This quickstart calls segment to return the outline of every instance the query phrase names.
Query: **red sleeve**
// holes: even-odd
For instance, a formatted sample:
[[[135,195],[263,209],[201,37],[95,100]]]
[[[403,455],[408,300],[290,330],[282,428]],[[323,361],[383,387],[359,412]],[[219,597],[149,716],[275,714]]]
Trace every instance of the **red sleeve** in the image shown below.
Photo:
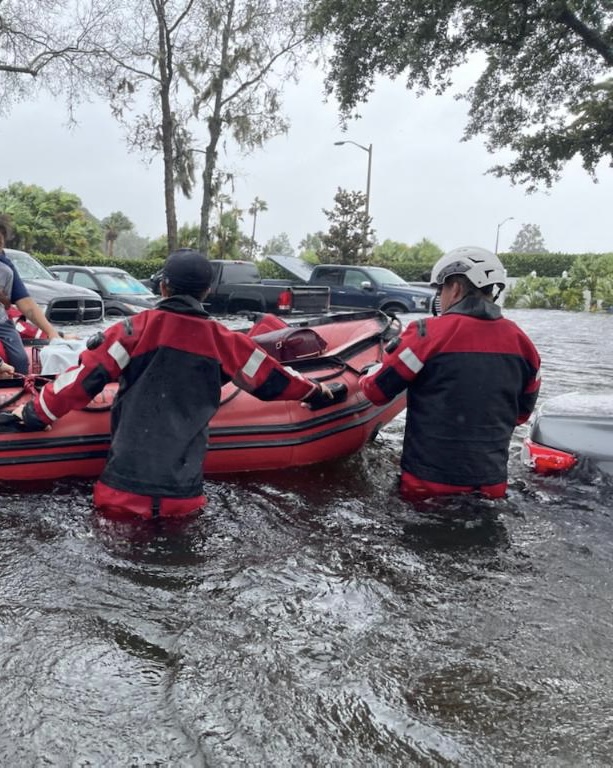
[[[267,353],[245,334],[233,332],[218,324],[217,331],[221,336],[218,346],[224,352],[220,356],[223,371],[238,387],[263,400],[302,400],[312,393],[318,386],[312,381],[289,367],[285,367]]]
[[[382,405],[391,400],[405,389],[409,383],[415,379],[420,372],[427,358],[431,355],[433,343],[432,334],[425,334],[419,321],[410,323],[399,338],[399,342],[395,349],[384,354],[381,364],[373,368],[359,380],[360,386],[367,398],[377,405]]]
[[[111,381],[119,380],[123,370],[129,363],[142,331],[148,312],[131,318],[132,331],[127,333],[123,322],[117,323],[101,334],[101,343],[93,349],[83,351],[78,365],[67,370],[43,388],[33,404],[34,415],[45,424],[51,423],[69,411],[83,407]],[[244,334],[231,331],[220,324],[210,328],[215,337],[209,347],[200,351],[218,359],[226,376],[233,380],[236,385],[263,400],[303,400],[317,389],[317,385],[298,373],[281,365]]]
[[[132,350],[138,339],[138,332],[127,334],[123,323],[119,322],[106,330],[101,336],[101,343],[93,349],[87,349],[81,354],[78,365],[70,368],[44,387],[33,402],[34,413],[44,424],[50,424],[71,410],[84,407],[100,392],[109,381],[116,381],[130,360]],[[135,327],[138,323],[139,315],[131,319]]]

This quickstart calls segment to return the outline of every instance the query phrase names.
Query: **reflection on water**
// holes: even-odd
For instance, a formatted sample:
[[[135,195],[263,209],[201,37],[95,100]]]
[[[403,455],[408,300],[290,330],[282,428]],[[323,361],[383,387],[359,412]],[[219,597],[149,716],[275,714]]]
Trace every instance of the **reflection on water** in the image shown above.
[[[143,525],[103,519],[90,508],[90,483],[61,483],[24,492],[1,488],[0,549],[0,658],[3,680],[0,750],[3,765],[146,766],[551,765],[609,765],[612,746],[609,715],[613,702],[610,654],[613,545],[613,481],[585,468],[566,478],[535,478],[519,464],[522,427],[512,442],[510,496],[500,504],[460,498],[445,508],[415,509],[400,499],[396,489],[403,420],[398,417],[359,457],[302,470],[205,481],[210,504],[204,514],[186,521]],[[577,389],[597,391],[613,381],[613,317],[520,311],[507,313],[531,334],[542,352],[544,396]]]

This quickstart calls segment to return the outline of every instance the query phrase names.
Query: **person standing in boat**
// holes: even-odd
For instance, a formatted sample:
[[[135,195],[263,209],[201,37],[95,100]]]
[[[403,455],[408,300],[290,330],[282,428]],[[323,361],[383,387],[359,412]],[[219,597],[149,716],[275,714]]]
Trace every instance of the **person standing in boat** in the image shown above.
[[[4,348],[4,352],[8,361],[14,368],[17,373],[26,375],[29,371],[29,360],[21,337],[13,322],[7,314],[7,310],[12,304],[16,305],[22,315],[39,329],[50,339],[59,338],[60,334],[47,319],[43,311],[31,296],[13,264],[4,251],[6,242],[9,237],[9,229],[7,221],[0,217],[0,341]]]
[[[411,322],[386,353],[381,364],[369,370],[359,381],[363,392],[374,404],[383,404],[407,389],[407,414],[401,464],[400,491],[407,500],[416,501],[431,497],[477,492],[488,498],[500,498],[506,494],[509,447],[514,428],[528,419],[536,404],[540,383],[540,356],[533,343],[517,325],[504,317],[495,302],[506,282],[506,271],[496,255],[482,247],[461,247],[449,252],[436,262],[431,273],[431,285],[437,288],[441,311],[440,316]]]
[[[21,417],[27,430],[45,429],[68,411],[86,406],[110,381],[120,381],[111,416],[111,443],[107,463],[94,489],[94,504],[109,513],[131,512],[144,518],[185,515],[197,511],[207,503],[203,493],[203,464],[208,442],[208,423],[220,405],[221,385],[229,381],[262,400],[311,400],[331,396],[329,388],[282,366],[244,333],[233,331],[209,317],[201,305],[214,276],[209,261],[198,251],[184,249],[171,253],[165,263],[161,285],[162,299],[157,307],[127,318],[91,338],[77,364],[46,385],[34,399],[12,412]]]

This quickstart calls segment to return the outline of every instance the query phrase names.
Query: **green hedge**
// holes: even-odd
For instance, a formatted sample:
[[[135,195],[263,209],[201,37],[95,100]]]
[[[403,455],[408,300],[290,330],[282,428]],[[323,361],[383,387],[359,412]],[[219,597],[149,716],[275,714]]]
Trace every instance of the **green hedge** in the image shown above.
[[[526,277],[534,271],[540,277],[560,277],[564,271],[570,271],[575,261],[581,257],[588,260],[601,258],[604,254],[573,254],[553,253],[527,254],[505,253],[499,255],[510,277]],[[36,253],[35,255],[47,266],[55,264],[86,264],[90,266],[110,266],[124,269],[138,279],[147,279],[165,263],[162,258],[138,259],[127,259],[99,257],[82,260],[75,258]],[[414,260],[406,264],[401,261],[385,264],[383,259],[379,266],[387,266],[405,279],[411,281],[425,279],[424,275],[432,268],[432,264],[427,265]],[[263,277],[287,277],[287,273],[268,260],[257,262]]]
[[[522,277],[530,275],[534,271],[540,277],[560,277],[564,271],[569,271],[577,259],[583,257],[589,260],[598,258],[604,254],[575,254],[553,253],[526,254],[521,253],[505,253],[498,254],[510,277]]]
[[[147,279],[164,265],[164,259],[160,258],[152,259],[127,259],[99,257],[85,260],[63,256],[35,253],[34,255],[47,267],[62,264],[74,264],[92,266],[114,267],[123,269],[138,279]],[[286,278],[288,273],[270,261],[266,260],[258,263],[262,278]]]
[[[37,258],[48,267],[53,265],[66,264],[112,267],[123,269],[138,279],[146,279],[163,266],[164,259],[127,259],[102,257],[96,258],[89,258],[86,260],[70,257],[36,253]]]
[[[523,254],[510,253],[506,254],[498,254],[510,277],[525,277],[534,272],[540,277],[561,277],[564,271],[569,272],[576,260],[582,257],[588,260],[600,258],[603,254],[571,254],[555,253]],[[381,257],[376,261],[370,261],[374,265],[389,268],[401,277],[410,282],[417,281],[428,281],[434,263],[420,259],[400,260]],[[264,277],[288,277],[288,272],[281,270],[269,261],[259,262],[260,271]]]
[[[417,263],[413,262],[408,264],[403,262],[387,263],[382,262],[376,266],[386,267],[394,272],[408,282],[429,282],[433,264]]]

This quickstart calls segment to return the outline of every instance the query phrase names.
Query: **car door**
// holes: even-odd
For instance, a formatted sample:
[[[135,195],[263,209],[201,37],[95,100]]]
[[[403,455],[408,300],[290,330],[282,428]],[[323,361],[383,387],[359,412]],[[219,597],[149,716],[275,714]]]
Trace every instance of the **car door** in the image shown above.
[[[88,273],[75,270],[71,276],[71,282],[76,285],[93,290],[100,294],[100,288],[96,280]]]
[[[341,306],[361,309],[371,307],[376,304],[376,290],[368,276],[364,271],[358,268],[349,268],[344,271],[342,286],[338,289],[338,300],[336,303]],[[365,283],[369,283],[373,287],[367,288],[363,287]]]
[[[53,268],[53,274],[63,281],[68,283],[72,283],[72,276],[71,278],[72,270],[67,269],[63,268],[57,269],[59,268]]]

